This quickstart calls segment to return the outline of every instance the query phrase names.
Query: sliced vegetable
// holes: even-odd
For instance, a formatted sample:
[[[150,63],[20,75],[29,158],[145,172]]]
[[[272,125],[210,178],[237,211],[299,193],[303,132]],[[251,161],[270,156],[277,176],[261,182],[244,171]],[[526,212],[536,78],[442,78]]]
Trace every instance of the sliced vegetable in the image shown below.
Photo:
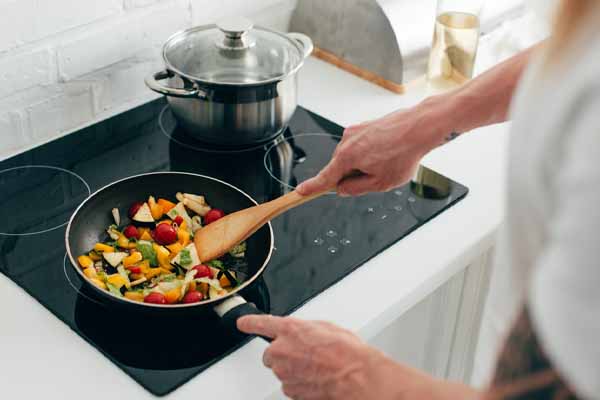
[[[107,263],[116,268],[127,256],[127,253],[123,252],[105,252],[103,253],[103,257],[107,262]]]
[[[184,198],[183,203],[186,207],[198,214],[198,215],[203,216],[207,215],[211,210],[210,206],[203,205],[195,201],[191,200],[187,198]]]
[[[157,258],[159,266],[168,270],[172,269],[173,268],[170,263],[170,255],[171,253],[166,247],[153,243],[152,246],[157,255]]]
[[[163,216],[164,212],[162,206],[158,204],[153,196],[150,196],[148,200],[148,205],[150,209],[151,213],[152,216],[154,220],[158,220]]]
[[[146,277],[142,277],[140,278],[135,280],[131,282],[131,287],[139,285],[147,281],[147,279]]]
[[[220,285],[224,288],[233,286],[237,286],[237,281],[235,278],[235,272],[233,271],[223,271],[222,275],[219,277],[219,281]]]
[[[145,301],[144,300],[144,296],[142,292],[136,291],[126,291],[124,295],[124,297],[130,300],[141,302]]]
[[[159,198],[157,202],[162,208],[164,214],[168,213],[176,204],[170,201],[163,198]]]
[[[143,257],[143,254],[139,251],[135,251],[128,256],[123,259],[122,261],[124,266],[128,268],[142,261]]]
[[[204,196],[196,195],[195,194],[183,193],[183,197],[195,202],[199,203],[201,205],[207,205],[205,200]]]
[[[77,258],[79,265],[83,268],[93,267],[94,262],[91,258],[91,257],[84,255],[82,255]]]
[[[173,304],[178,302],[180,298],[181,292],[181,291],[180,287],[177,287],[165,292],[165,299],[167,304]]]
[[[181,216],[188,226],[191,226],[191,218],[187,212],[183,203],[181,202],[180,202],[166,214],[173,220],[178,216]]]
[[[116,230],[114,225],[113,225],[108,228],[107,233],[112,240],[118,240],[120,236],[119,232]]]
[[[137,244],[136,248],[142,255],[144,260],[148,260],[150,265],[154,267],[158,265],[157,255],[152,246],[152,242],[143,241],[139,240]]]
[[[167,248],[170,252],[170,258],[173,259],[183,248],[183,247],[180,242],[176,242],[176,243],[166,246]]]
[[[96,286],[101,289],[107,290],[107,285],[101,280],[97,278],[90,278],[90,282],[91,282]]]
[[[127,281],[118,273],[116,274],[112,274],[107,277],[107,283],[110,284],[114,286],[118,289],[126,285]]]
[[[119,289],[114,285],[109,282],[107,282],[106,285],[109,291],[110,292],[114,295],[118,296],[119,297],[123,297],[123,295]]]
[[[197,215],[193,217],[192,218],[192,228],[191,226],[192,232],[195,232],[201,228],[202,228],[202,224],[201,217]]]
[[[154,221],[150,208],[147,203],[143,203],[133,217],[132,220],[142,223],[153,223]]]
[[[173,219],[173,223],[174,222],[179,226],[183,224],[184,222],[183,217],[182,217],[179,215]],[[193,218],[192,219],[193,221]]]
[[[95,278],[98,276],[97,273],[96,269],[93,267],[86,267],[83,272],[85,276],[91,279],[91,278]]]
[[[128,289],[131,287],[131,283],[128,275],[126,269],[121,265],[117,267],[117,270],[119,274],[125,281],[125,285]]]
[[[111,211],[112,215],[116,225],[119,226],[120,224],[120,214],[118,208],[113,208]]]
[[[171,262],[173,264],[177,264],[186,269],[186,270],[192,267],[192,266],[200,264],[200,262],[194,243],[191,243],[179,252],[176,257],[173,258]]]
[[[100,261],[102,260],[102,256],[98,253],[95,251],[90,251],[88,254],[89,257],[94,261]]]
[[[142,206],[144,204],[141,202],[136,202],[131,205],[128,211],[128,215],[132,220]]]
[[[233,247],[229,252],[230,255],[236,258],[243,258],[245,255],[246,250],[247,246],[245,241]]]
[[[186,230],[184,226],[185,222],[184,223],[184,224],[177,229],[177,238],[180,244],[185,247],[186,246],[190,243],[191,239],[191,237],[190,232]]]
[[[101,253],[104,252],[113,252],[115,251],[114,247],[103,243],[96,243],[94,246],[94,250]]]

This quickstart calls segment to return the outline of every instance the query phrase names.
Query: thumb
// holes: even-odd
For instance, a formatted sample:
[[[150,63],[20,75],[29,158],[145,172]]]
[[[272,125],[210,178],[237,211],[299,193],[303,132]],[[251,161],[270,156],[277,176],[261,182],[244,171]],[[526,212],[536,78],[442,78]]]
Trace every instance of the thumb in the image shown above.
[[[319,173],[318,175],[303,182],[296,188],[297,192],[304,196],[308,196],[328,189],[334,187],[343,177],[346,171],[344,169],[342,164],[334,157]]]

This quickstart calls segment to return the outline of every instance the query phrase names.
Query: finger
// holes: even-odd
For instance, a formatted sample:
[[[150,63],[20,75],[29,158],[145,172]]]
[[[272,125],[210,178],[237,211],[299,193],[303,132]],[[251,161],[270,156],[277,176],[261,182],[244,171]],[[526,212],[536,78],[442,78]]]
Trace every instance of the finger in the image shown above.
[[[378,181],[376,177],[372,175],[359,175],[361,176],[350,177],[342,180],[338,185],[338,193],[342,196],[356,196],[379,190],[378,189]]]
[[[248,315],[242,317],[237,320],[237,326],[240,331],[250,334],[254,334],[275,339],[283,327],[284,322],[284,318],[270,315]]]
[[[333,158],[323,169],[318,175],[300,184],[296,189],[301,195],[308,196],[328,189],[335,186],[344,176],[346,172],[349,172],[337,158]]]
[[[273,364],[272,355],[270,350],[269,352],[270,347],[268,348],[267,348],[263,354],[263,364],[268,368],[272,368]]]

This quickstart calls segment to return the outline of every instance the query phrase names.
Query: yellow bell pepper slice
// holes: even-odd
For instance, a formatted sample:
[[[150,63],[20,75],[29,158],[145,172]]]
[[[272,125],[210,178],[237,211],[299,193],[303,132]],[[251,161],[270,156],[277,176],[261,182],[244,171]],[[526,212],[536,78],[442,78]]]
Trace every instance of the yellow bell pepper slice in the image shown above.
[[[101,255],[100,255],[94,251],[92,251],[88,253],[89,258],[93,260],[94,261],[98,261],[102,260],[102,259]]]
[[[108,276],[107,278],[107,282],[113,285],[118,288],[120,288],[128,283],[125,281],[124,277],[117,273],[118,274],[113,274]]]
[[[153,218],[155,219],[153,220],[158,220],[163,216],[164,212],[162,206],[158,204],[153,196],[150,196],[148,200],[148,204]]]
[[[153,241],[153,239],[150,233],[150,229],[149,228],[141,227],[143,228],[138,228],[138,231],[140,235],[140,240],[151,241]]]
[[[95,250],[98,252],[113,252],[115,251],[114,247],[107,245],[103,243],[96,243],[94,247],[94,251]]]
[[[169,258],[172,259],[180,252],[183,248],[182,244],[178,242],[173,243],[173,244],[166,246],[170,252],[170,254]]]
[[[93,266],[94,262],[90,257],[85,255],[82,255],[77,258],[79,265],[83,268],[87,268]]]
[[[104,290],[107,290],[107,287],[105,283],[99,279],[97,278],[91,278],[90,281],[91,282],[96,286]]]
[[[157,255],[158,262],[160,267],[164,268],[170,271],[172,267],[170,263],[170,259],[169,257],[171,253],[168,249],[155,243],[151,244]]]
[[[124,297],[126,298],[134,301],[143,302],[144,298],[143,293],[139,292],[131,291],[127,291],[124,293]]]
[[[147,279],[151,279],[154,277],[159,275],[163,273],[163,269],[159,267],[155,268],[149,268],[145,275]]]
[[[181,293],[180,288],[175,288],[165,293],[165,297],[166,301],[168,304],[172,304],[176,303],[179,299]]]
[[[93,267],[87,267],[89,268],[85,268],[83,272],[85,276],[91,279],[92,278],[97,278],[97,272],[95,268]]]
[[[131,254],[123,259],[123,264],[125,268],[132,266],[142,261],[143,257],[141,253],[136,251]]]
[[[173,208],[177,205],[176,204],[172,202],[162,198],[159,198],[157,202],[157,204],[161,206],[164,214],[168,213],[172,208]]]
[[[186,247],[190,242],[190,233],[185,229],[181,227],[179,227],[177,231],[178,241],[183,247]]]
[[[232,284],[225,274],[223,274],[219,279],[220,284],[223,288],[232,286]],[[234,278],[235,276],[235,272],[233,271],[229,271],[229,273],[231,273]]]

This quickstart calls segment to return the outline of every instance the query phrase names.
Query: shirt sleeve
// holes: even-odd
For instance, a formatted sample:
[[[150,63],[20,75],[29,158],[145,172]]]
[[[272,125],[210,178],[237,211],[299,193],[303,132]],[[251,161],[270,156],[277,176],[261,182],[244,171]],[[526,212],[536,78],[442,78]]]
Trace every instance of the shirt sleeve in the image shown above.
[[[556,168],[556,173],[547,180],[550,187],[553,213],[549,222],[550,227],[544,250],[537,259],[530,284],[529,301],[534,328],[540,339],[542,347],[561,376],[567,380],[579,397],[587,399],[600,399],[600,87],[591,88],[572,104],[569,121],[565,124],[562,161]]]

